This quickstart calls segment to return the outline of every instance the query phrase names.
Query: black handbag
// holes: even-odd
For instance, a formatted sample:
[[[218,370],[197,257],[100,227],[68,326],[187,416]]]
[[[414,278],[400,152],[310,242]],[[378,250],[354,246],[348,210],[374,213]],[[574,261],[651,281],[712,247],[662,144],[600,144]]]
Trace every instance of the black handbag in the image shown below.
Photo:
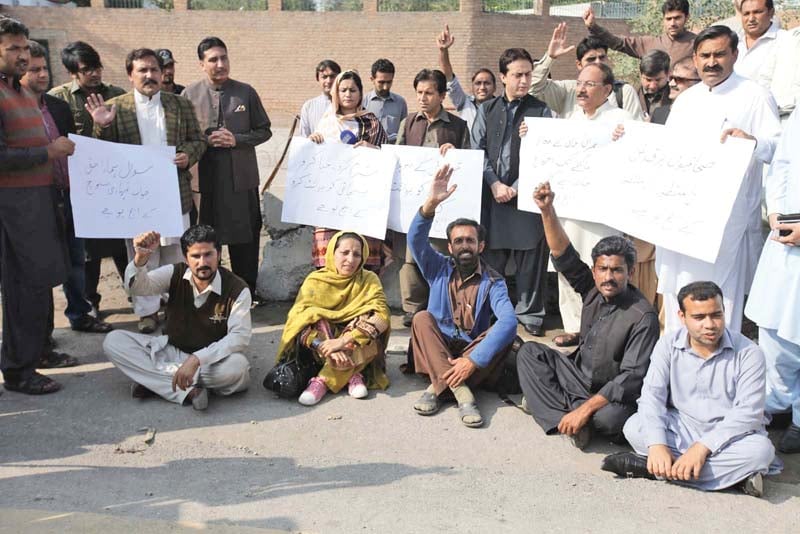
[[[306,350],[298,350],[296,358],[279,363],[268,372],[263,382],[265,388],[272,391],[282,398],[298,398],[310,380],[319,373],[322,366],[317,363],[312,355]]]

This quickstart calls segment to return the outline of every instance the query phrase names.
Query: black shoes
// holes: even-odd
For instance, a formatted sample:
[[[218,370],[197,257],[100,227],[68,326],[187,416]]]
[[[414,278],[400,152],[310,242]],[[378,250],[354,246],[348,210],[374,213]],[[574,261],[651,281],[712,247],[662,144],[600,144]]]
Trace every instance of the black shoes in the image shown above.
[[[407,328],[411,327],[413,319],[413,318],[415,314],[414,312],[407,312],[403,315],[402,322],[403,326]]]
[[[545,330],[542,325],[523,324],[523,329],[529,334],[535,337],[545,337]]]
[[[587,423],[575,434],[570,437],[572,444],[578,449],[582,451],[586,449],[590,442],[592,437],[593,431],[592,433],[591,423]]]
[[[748,477],[748,478],[741,482],[739,487],[743,493],[760,499],[764,494],[763,481],[763,476],[759,473],[754,473]]]
[[[647,467],[647,458],[631,452],[622,452],[609,455],[604,458],[600,469],[614,473],[621,477],[632,478],[645,478],[653,480],[657,478],[648,472]]]
[[[778,448],[779,451],[785,453],[796,453],[800,452],[800,427],[791,423],[784,433],[779,443]]]

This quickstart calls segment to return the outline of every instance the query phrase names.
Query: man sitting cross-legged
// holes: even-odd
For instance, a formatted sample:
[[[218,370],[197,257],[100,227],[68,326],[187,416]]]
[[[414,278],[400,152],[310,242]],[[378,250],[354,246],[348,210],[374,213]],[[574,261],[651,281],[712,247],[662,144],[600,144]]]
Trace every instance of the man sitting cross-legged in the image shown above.
[[[622,476],[652,478],[659,477],[705,490],[719,490],[739,484],[744,493],[758,497],[763,494],[762,474],[767,474],[775,458],[774,449],[765,429],[765,399],[766,395],[765,358],[760,348],[744,336],[725,327],[722,290],[713,282],[701,281],[684,286],[678,294],[679,316],[684,327],[660,339],[653,352],[638,404],[638,412],[625,423],[624,433],[635,452],[616,453],[605,458],[602,468]]]
[[[456,219],[447,226],[449,257],[433,250],[428,239],[436,208],[452,194],[456,186],[447,187],[453,170],[446,164],[435,175],[429,196],[413,220],[408,232],[408,243],[414,258],[430,288],[427,310],[416,313],[412,322],[411,345],[417,371],[430,377],[431,385],[414,405],[414,410],[421,415],[433,415],[440,408],[440,395],[449,390],[456,398],[462,423],[469,427],[480,427],[483,422],[470,387],[492,382],[501,370],[500,364],[516,335],[516,319],[504,278],[480,259],[485,243],[485,232],[477,222],[469,219]],[[491,315],[498,319],[490,326]]]
[[[587,447],[593,431],[619,439],[625,421],[635,410],[635,406],[648,365],[650,355],[659,335],[659,326],[655,310],[640,291],[629,283],[636,261],[634,245],[622,236],[611,236],[601,239],[592,250],[592,268],[583,262],[573,247],[556,215],[553,205],[554,194],[545,182],[534,191],[534,199],[541,212],[546,237],[556,271],[563,274],[572,287],[582,298],[579,345],[573,353],[566,355],[542,344],[530,342],[524,344],[517,354],[517,368],[526,403],[534,419],[547,434],[561,433],[572,437],[573,444],[580,449]]]
[[[155,232],[144,233],[134,239],[135,256],[125,271],[125,285],[133,295],[157,295],[168,292],[166,335],[150,336],[119,330],[111,332],[104,340],[103,348],[110,361],[134,381],[132,396],[139,398],[156,394],[167,400],[178,403],[191,402],[195,409],[202,410],[208,406],[208,388],[221,395],[228,395],[248,388],[250,365],[243,352],[249,344],[251,335],[250,292],[247,283],[220,265],[221,245],[214,229],[206,224],[189,227],[179,241],[186,262],[163,266],[148,272],[146,266],[150,253],[159,245],[160,235]]]

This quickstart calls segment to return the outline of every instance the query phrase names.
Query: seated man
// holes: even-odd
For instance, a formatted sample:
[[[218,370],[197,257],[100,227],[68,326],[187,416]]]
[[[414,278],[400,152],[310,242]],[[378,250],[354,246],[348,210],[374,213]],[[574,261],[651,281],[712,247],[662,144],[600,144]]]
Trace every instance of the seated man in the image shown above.
[[[578,348],[568,356],[539,343],[529,342],[524,344],[517,354],[517,366],[521,388],[528,408],[534,419],[548,435],[558,432],[572,437],[573,444],[581,450],[588,445],[593,430],[618,440],[626,419],[635,412],[635,405],[649,362],[650,355],[659,335],[659,326],[656,312],[641,292],[628,282],[635,269],[636,253],[632,243],[622,236],[611,236],[601,239],[592,250],[592,269],[583,263],[570,242],[555,212],[553,205],[554,194],[545,182],[534,191],[534,199],[541,212],[545,233],[555,269],[564,275],[574,290],[580,294],[583,300]]]
[[[446,187],[453,170],[446,164],[435,175],[429,196],[413,220],[408,233],[408,242],[414,258],[430,288],[428,307],[413,317],[411,343],[416,371],[430,376],[431,385],[414,405],[414,410],[421,415],[433,415],[440,407],[440,396],[449,389],[456,398],[462,423],[469,427],[480,427],[483,422],[469,386],[476,386],[484,382],[491,383],[503,368],[499,365],[515,337],[517,321],[503,276],[493,270],[479,258],[485,244],[484,230],[476,221],[458,218],[447,226],[449,258],[432,249],[428,239],[436,208],[454,192],[456,186]],[[490,328],[490,319],[493,314],[498,320]]]
[[[706,490],[719,490],[741,483],[741,490],[759,498],[763,493],[762,475],[767,473],[775,457],[774,448],[765,431],[765,358],[760,348],[744,336],[725,327],[722,292],[716,284],[704,281],[691,283],[680,290],[678,297],[682,328],[661,338],[652,354],[650,367],[644,381],[637,413],[625,423],[624,433],[635,452],[616,453],[605,458],[602,468],[622,476],[652,478],[658,477]]]
[[[243,352],[249,344],[251,335],[250,292],[247,283],[220,265],[221,245],[214,229],[206,225],[196,225],[186,230],[179,242],[186,262],[163,266],[148,272],[146,266],[150,255],[160,242],[160,235],[155,232],[144,233],[134,239],[135,256],[125,271],[125,285],[133,295],[157,295],[168,292],[166,335],[151,336],[117,330],[106,336],[103,347],[108,359],[134,381],[131,393],[134,398],[143,398],[155,394],[175,403],[190,401],[195,409],[202,410],[208,406],[208,388],[221,395],[228,395],[248,388],[250,365]]]

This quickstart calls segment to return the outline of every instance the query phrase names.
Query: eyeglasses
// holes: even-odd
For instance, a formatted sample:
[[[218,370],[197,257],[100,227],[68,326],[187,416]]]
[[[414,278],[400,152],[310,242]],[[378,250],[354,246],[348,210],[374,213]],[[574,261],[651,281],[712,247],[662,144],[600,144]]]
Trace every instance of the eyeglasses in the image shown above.
[[[702,81],[698,78],[689,78],[674,76],[670,76],[670,81],[674,81],[676,83],[682,83],[697,82]]]
[[[88,67],[83,67],[78,69],[78,73],[85,75],[98,74],[102,73],[104,67],[100,66],[92,68]]]
[[[603,82],[587,81],[576,80],[576,88],[580,89],[580,88],[584,87],[591,88],[599,87],[605,85]]]

